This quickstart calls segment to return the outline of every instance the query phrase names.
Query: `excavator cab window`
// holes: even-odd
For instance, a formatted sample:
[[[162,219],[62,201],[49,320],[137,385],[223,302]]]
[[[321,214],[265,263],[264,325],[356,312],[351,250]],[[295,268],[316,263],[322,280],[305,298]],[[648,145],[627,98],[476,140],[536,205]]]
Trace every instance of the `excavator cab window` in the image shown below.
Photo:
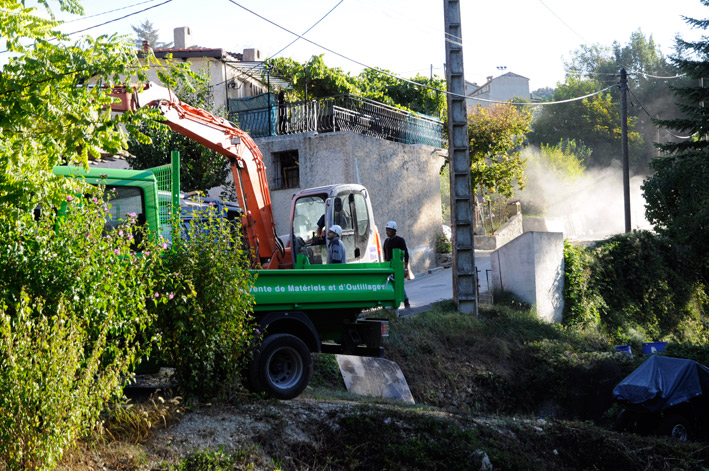
[[[293,216],[293,223],[291,240],[294,255],[303,254],[307,256],[311,264],[317,264],[324,263],[327,257],[325,241],[325,233],[327,223],[326,212],[326,207],[327,195],[313,195],[300,198],[295,202]]]
[[[343,230],[342,241],[346,249],[346,254],[348,263],[360,260],[363,255],[367,255],[367,245],[369,238],[369,215],[365,197],[361,192],[344,192],[339,194],[335,200],[333,216],[336,218],[339,214],[342,219],[347,221],[347,226],[342,226]],[[343,208],[338,212],[338,200],[341,201],[340,206]]]

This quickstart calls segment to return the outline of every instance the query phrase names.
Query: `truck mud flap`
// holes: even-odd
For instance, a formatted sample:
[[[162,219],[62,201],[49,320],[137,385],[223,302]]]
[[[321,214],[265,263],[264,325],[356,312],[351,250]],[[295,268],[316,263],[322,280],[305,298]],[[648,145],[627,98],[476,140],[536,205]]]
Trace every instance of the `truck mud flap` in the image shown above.
[[[371,357],[383,357],[384,351],[383,338],[389,335],[389,322],[385,319],[360,319],[355,323],[346,325],[342,337],[341,344],[322,343],[322,353],[330,353]]]

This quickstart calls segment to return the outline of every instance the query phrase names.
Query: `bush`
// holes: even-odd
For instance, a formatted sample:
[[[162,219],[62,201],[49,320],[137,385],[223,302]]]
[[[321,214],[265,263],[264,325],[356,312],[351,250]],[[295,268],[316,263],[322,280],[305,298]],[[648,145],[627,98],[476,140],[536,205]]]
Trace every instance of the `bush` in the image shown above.
[[[451,253],[451,242],[445,234],[441,231],[436,233],[435,238],[435,249],[436,253],[441,254],[446,254]]]
[[[669,340],[701,342],[707,338],[708,331],[702,314],[707,302],[702,285],[693,283],[684,276],[682,254],[669,240],[646,231],[638,231],[628,234],[620,234],[598,243],[592,248],[573,247],[566,243],[565,254],[564,323],[571,325],[598,325],[618,343],[631,343],[646,340]]]
[[[247,254],[242,248],[238,221],[229,221],[217,214],[213,207],[199,214],[200,224],[191,224],[185,234],[176,229],[171,249],[165,253],[158,270],[159,282],[153,296],[167,301],[159,305],[155,327],[161,338],[161,354],[170,365],[175,367],[175,378],[187,394],[214,397],[228,393],[238,379],[255,329],[251,312],[253,298],[250,291],[256,277],[250,272]]]
[[[150,267],[158,255],[137,257],[131,255],[131,247],[137,233],[129,220],[118,230],[106,235],[102,233],[104,218],[103,203],[97,198],[81,200],[68,196],[65,210],[56,215],[49,211],[37,222],[29,214],[13,219],[0,219],[0,325],[0,463],[11,469],[51,469],[62,455],[64,449],[98,422],[100,412],[109,399],[121,393],[123,382],[139,356],[147,353],[151,345],[150,339],[142,335],[153,320],[146,307],[152,281]]]

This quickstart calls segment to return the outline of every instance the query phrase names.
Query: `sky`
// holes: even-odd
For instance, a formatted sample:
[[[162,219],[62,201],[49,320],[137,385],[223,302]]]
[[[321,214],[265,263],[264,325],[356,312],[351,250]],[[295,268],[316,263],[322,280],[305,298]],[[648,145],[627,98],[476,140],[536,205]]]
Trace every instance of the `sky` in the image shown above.
[[[324,54],[325,64],[353,74],[359,74],[365,66],[388,70],[401,77],[410,78],[418,74],[444,77],[445,47],[444,0],[83,0],[86,18],[57,14],[58,18],[69,22],[61,28],[66,33],[107,23],[82,33],[93,36],[115,33],[135,37],[132,28],[148,20],[159,30],[161,42],[172,42],[174,27],[190,26],[195,45],[241,52],[246,48],[258,48],[264,58],[276,55],[304,62],[314,55]],[[676,34],[686,39],[699,39],[700,32],[689,28],[681,17],[709,18],[709,9],[696,0],[501,0],[485,1],[461,0],[461,11],[465,80],[481,84],[489,77],[511,72],[530,78],[530,91],[564,82],[564,62],[583,44],[611,45],[615,41],[626,45],[632,33],[639,30],[648,37],[652,37],[665,55],[672,54]],[[280,52],[286,45],[310,29],[304,37]]]

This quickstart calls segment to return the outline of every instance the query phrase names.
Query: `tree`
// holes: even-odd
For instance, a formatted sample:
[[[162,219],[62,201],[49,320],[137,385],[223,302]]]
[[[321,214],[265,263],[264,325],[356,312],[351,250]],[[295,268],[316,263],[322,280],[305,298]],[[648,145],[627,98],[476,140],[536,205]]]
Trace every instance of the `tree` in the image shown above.
[[[592,152],[584,164],[588,167],[606,167],[614,160],[621,160],[621,124],[619,103],[608,90],[587,98],[555,105],[544,106],[532,125],[533,131],[529,138],[531,143],[539,145],[546,144],[554,145],[560,142],[573,140],[590,148]],[[596,80],[567,77],[566,83],[559,85],[552,98],[556,101],[562,101],[588,95],[601,90],[604,84]],[[628,117],[628,133],[629,153],[631,162],[638,164],[641,160],[642,148],[641,136],[634,128],[637,118]]]
[[[106,88],[126,79],[146,77],[131,45],[115,37],[83,38],[71,45],[68,38],[55,29],[58,23],[46,19],[22,0],[7,0],[0,10],[0,33],[12,54],[0,76],[0,234],[0,352],[0,469],[51,469],[67,446],[96,424],[104,403],[121,392],[123,382],[146,344],[138,333],[151,321],[147,306],[150,281],[148,256],[129,264],[119,262],[130,255],[130,242],[117,232],[106,237],[102,233],[104,213],[103,202],[79,199],[77,195],[97,194],[78,180],[53,176],[52,167],[63,164],[88,165],[89,156],[100,156],[99,150],[116,152],[126,147],[127,140],[119,125],[131,128],[148,114],[141,112],[112,117]],[[60,9],[80,15],[82,11],[78,0],[57,0]],[[46,209],[38,222],[33,216],[36,207]],[[49,1],[39,1],[50,13]],[[51,208],[61,208],[60,217]]]
[[[136,39],[134,41],[135,47],[142,50],[146,41],[150,49],[155,49],[168,48],[172,47],[173,42],[167,43],[159,41],[159,30],[155,29],[152,23],[146,19],[140,26],[131,26],[136,35]]]
[[[670,117],[676,113],[667,84],[668,77],[676,75],[676,68],[667,61],[650,35],[649,39],[639,30],[632,33],[628,43],[623,45],[616,41],[610,46],[593,45],[589,46],[582,46],[574,52],[570,61],[565,64],[568,86],[588,81],[595,85],[585,88],[588,92],[615,85],[618,81],[620,69],[625,68],[628,74],[630,130],[637,133],[631,137],[630,159],[634,169],[639,172],[645,172],[649,161],[656,154],[652,143],[656,138],[657,128],[649,117]],[[617,138],[602,132],[597,134],[595,128],[589,127],[584,135],[568,136],[562,137],[581,139],[596,152],[587,163],[592,166],[606,165],[608,160],[603,154],[618,148]],[[619,108],[619,91],[613,88],[610,92],[614,108]],[[541,115],[548,119],[552,110],[544,109]],[[578,106],[568,107],[574,113],[580,111]],[[611,116],[616,119],[620,110],[615,110]],[[539,143],[537,136],[531,136],[534,142]],[[549,145],[558,141],[543,141]],[[555,96],[554,100],[559,100],[562,96]],[[535,129],[549,123],[539,124]]]
[[[520,147],[524,141],[526,134],[530,131],[531,113],[525,109],[519,109],[511,105],[499,105],[486,108],[478,106],[468,116],[469,149],[471,161],[471,176],[473,188],[477,188],[485,193],[498,193],[506,197],[512,196],[515,188],[524,186],[523,174],[524,168],[524,162],[520,157]]]
[[[126,160],[134,169],[146,169],[169,163],[171,151],[179,151],[181,163],[181,188],[185,191],[206,191],[212,188],[226,185],[229,173],[229,164],[224,156],[185,136],[173,131],[165,124],[157,122],[147,122],[139,129],[150,139],[146,140],[136,137],[130,140],[128,149],[131,154]],[[184,102],[219,115],[221,110],[215,109],[207,72],[192,75],[189,80],[173,74],[177,96]]]
[[[689,138],[656,144],[662,154],[651,162],[651,168],[656,172],[645,181],[642,187],[646,201],[646,214],[649,222],[653,224],[657,232],[667,236],[685,249],[687,254],[688,269],[694,267],[705,281],[709,271],[709,189],[706,184],[709,177],[709,142],[706,137],[709,132],[709,109],[704,105],[709,99],[709,89],[703,86],[703,78],[709,76],[709,63],[706,52],[709,47],[709,39],[705,37],[693,43],[677,38],[677,54],[670,58],[677,68],[688,77],[689,83],[672,87],[673,92],[679,101],[678,106],[683,115],[674,119],[656,120],[657,124]],[[706,19],[685,18],[691,27],[706,29],[708,24]],[[709,0],[702,0],[702,5],[709,6]]]

